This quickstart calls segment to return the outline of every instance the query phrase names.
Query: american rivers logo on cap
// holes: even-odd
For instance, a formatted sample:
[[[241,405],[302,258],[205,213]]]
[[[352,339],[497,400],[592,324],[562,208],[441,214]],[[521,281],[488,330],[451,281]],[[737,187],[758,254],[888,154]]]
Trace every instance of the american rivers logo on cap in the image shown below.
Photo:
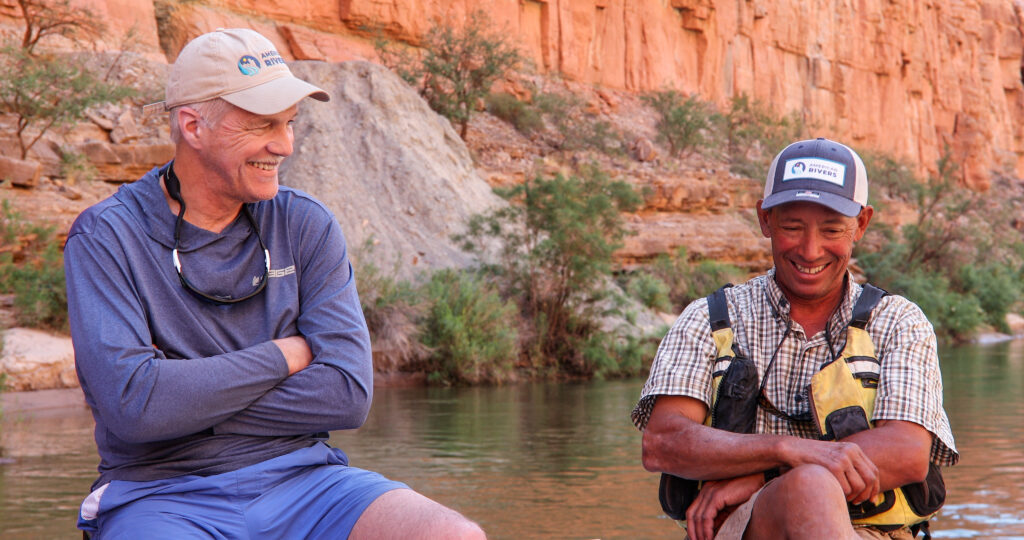
[[[788,146],[775,157],[768,172],[762,208],[766,209],[791,202],[808,201],[823,205],[847,216],[856,216],[867,203],[868,191],[866,171],[861,159],[851,148],[836,142],[821,138],[812,140],[800,141]]]
[[[799,158],[801,159],[787,160],[784,171],[783,182],[796,179],[807,179],[811,178],[833,183],[842,186],[845,179],[845,170],[846,166],[840,163],[814,158]]]
[[[239,59],[238,64],[239,71],[244,75],[250,76],[255,75],[259,72],[260,67],[259,62],[253,55],[244,55]]]

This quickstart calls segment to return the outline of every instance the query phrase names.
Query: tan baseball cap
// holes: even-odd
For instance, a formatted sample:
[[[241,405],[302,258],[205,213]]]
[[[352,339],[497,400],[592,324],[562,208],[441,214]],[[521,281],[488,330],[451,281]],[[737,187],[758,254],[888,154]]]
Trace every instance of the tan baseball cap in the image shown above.
[[[263,115],[275,114],[289,108],[307,96],[325,102],[331,98],[327,92],[294,76],[272,42],[262,35],[252,30],[243,28],[229,29],[221,28],[195,38],[182,49],[171,68],[166,88],[165,110],[182,105],[210,100],[218,97],[246,111]]]

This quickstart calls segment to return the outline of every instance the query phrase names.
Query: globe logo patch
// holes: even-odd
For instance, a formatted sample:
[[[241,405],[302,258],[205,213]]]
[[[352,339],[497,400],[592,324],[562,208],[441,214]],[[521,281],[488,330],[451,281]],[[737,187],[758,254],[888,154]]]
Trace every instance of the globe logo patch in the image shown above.
[[[237,65],[240,72],[245,75],[249,76],[256,75],[260,69],[260,64],[258,59],[250,55],[245,55],[240,58]]]

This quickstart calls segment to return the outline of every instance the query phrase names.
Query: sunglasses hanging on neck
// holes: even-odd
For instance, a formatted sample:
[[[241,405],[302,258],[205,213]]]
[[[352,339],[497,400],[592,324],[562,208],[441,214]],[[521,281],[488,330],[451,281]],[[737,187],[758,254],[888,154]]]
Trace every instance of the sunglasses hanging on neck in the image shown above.
[[[249,222],[256,235],[259,244],[264,253],[265,263],[263,276],[255,290],[241,297],[235,298],[228,296],[215,295],[201,291],[190,283],[183,273],[179,251],[180,238],[186,206],[180,191],[180,182],[173,169],[173,161],[160,172],[169,195],[178,202],[180,208],[177,215],[174,233],[174,245],[172,251],[172,258],[175,269],[182,287],[199,299],[221,305],[235,304],[249,299],[259,294],[265,289],[270,274],[270,255],[261,235],[260,230],[247,204],[242,204],[242,212]]]

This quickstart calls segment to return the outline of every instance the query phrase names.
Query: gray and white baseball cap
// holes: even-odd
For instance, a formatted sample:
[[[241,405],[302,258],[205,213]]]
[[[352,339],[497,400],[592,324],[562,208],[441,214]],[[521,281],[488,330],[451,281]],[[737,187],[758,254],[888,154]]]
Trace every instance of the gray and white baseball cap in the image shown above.
[[[824,138],[794,142],[776,155],[770,167],[767,177],[762,208],[767,209],[792,202],[805,201],[824,205],[844,215],[852,217],[857,216],[868,200],[868,183],[864,163],[855,151],[844,145]]]

